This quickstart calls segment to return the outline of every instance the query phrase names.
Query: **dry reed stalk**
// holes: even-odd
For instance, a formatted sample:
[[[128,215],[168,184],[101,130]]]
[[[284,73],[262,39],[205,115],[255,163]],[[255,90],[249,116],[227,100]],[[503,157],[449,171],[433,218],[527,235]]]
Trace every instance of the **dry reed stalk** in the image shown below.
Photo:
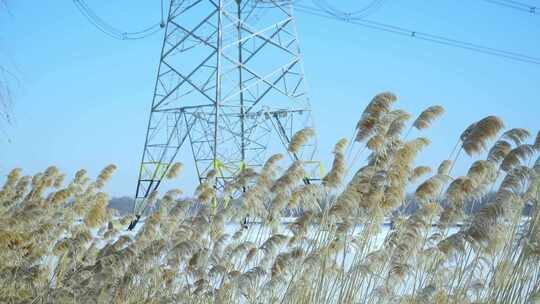
[[[280,174],[277,165],[280,155],[271,156],[259,173],[245,169],[235,179],[231,189],[246,189],[240,199],[226,208],[218,204],[216,213],[204,203],[220,197],[213,187],[218,172],[211,172],[194,199],[178,200],[179,190],[167,192],[160,200],[159,208],[153,208],[138,232],[132,238],[121,231],[129,217],[112,217],[105,194],[98,192],[114,170],[113,166],[106,167],[92,183],[83,169],[62,189],[62,174],[53,166],[31,177],[23,177],[20,170],[14,170],[7,177],[0,194],[0,302],[87,302],[94,301],[120,303],[188,301],[194,303],[276,303],[359,303],[411,302],[416,303],[525,303],[536,298],[540,281],[539,197],[540,181],[540,158],[530,167],[527,162],[537,150],[536,146],[525,143],[529,133],[522,128],[506,131],[489,151],[486,159],[473,162],[466,175],[453,180],[446,191],[445,209],[441,211],[442,198],[437,194],[448,177],[450,162],[443,162],[435,175],[421,184],[415,193],[421,207],[403,216],[403,204],[409,185],[421,176],[432,171],[429,167],[413,167],[419,151],[430,143],[424,138],[405,141],[399,137],[408,113],[390,108],[396,97],[391,94],[376,96],[364,112],[361,141],[366,140],[372,151],[367,161],[350,180],[343,180],[345,139],[335,145],[333,167],[323,180],[324,187],[315,184],[303,185],[303,165],[297,161]],[[482,151],[503,125],[497,118],[489,117],[472,125],[463,134],[463,148],[471,155]],[[495,184],[499,165],[502,182],[494,198],[471,216],[464,211],[465,203],[487,197],[489,187]],[[383,221],[394,214],[393,226],[382,245],[377,243]],[[289,227],[280,224],[280,219],[292,207],[301,214]],[[267,220],[259,224],[241,225],[245,214]],[[455,232],[446,227],[461,219],[464,225]],[[531,207],[530,217],[523,223],[521,215],[526,205]],[[424,116],[420,128],[433,121]],[[232,222],[237,232],[225,233]],[[343,191],[338,191],[341,180],[347,185]],[[440,229],[431,227],[438,217]],[[148,200],[157,201],[157,191]]]

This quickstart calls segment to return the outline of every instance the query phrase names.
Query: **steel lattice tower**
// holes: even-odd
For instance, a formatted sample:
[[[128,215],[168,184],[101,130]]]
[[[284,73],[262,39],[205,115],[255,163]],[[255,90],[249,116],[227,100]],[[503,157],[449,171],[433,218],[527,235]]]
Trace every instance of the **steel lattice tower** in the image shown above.
[[[305,85],[291,0],[171,0],[170,5],[149,121],[136,192],[135,214],[139,215],[144,211],[146,198],[157,189],[181,147],[186,144],[190,144],[199,181],[203,182],[209,171],[215,169],[218,173],[218,184],[222,185],[245,167],[259,168],[266,158],[264,151],[271,148],[287,153],[286,147],[295,131],[312,126],[310,106]],[[301,160],[307,166],[320,166],[312,160],[316,151],[316,144],[314,140],[302,147],[300,152],[293,155],[289,153],[291,160]],[[313,167],[306,171],[314,172]]]

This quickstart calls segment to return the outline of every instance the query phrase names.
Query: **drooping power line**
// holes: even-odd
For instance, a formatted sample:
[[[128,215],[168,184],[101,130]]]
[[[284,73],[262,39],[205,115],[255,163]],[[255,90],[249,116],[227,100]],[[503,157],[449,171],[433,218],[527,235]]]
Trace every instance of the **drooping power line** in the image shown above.
[[[516,10],[532,14],[533,15],[540,15],[540,8],[535,6],[520,2],[511,0],[481,0],[489,3]]]
[[[485,46],[461,40],[454,39],[419,31],[409,29],[402,27],[355,17],[340,17],[330,13],[318,7],[307,6],[300,4],[296,4],[295,9],[300,12],[329,19],[336,20],[363,27],[391,33],[403,36],[407,36],[412,38],[452,47],[464,49],[480,53],[499,57],[522,62],[540,65],[540,58],[518,53]]]
[[[95,27],[103,33],[110,37],[114,39],[121,40],[133,40],[142,39],[152,35],[160,31],[164,24],[163,15],[163,0],[161,2],[161,21],[151,25],[141,30],[137,31],[125,31],[117,28],[111,25],[103,19],[96,14],[88,5],[84,0],[73,0],[74,5],[87,20]]]
[[[333,15],[337,17],[348,18],[352,17],[359,18],[367,17],[369,15],[380,9],[384,1],[385,0],[373,0],[368,3],[361,8],[353,11],[345,11],[335,7],[326,0],[313,0],[313,3],[320,8]]]
[[[363,27],[387,32],[399,35],[447,46],[464,49],[480,53],[522,62],[536,64],[540,64],[540,58],[518,53],[485,46],[465,41],[427,33],[389,24],[369,20],[364,18],[375,9],[379,8],[384,0],[374,0],[359,10],[348,12],[339,9],[331,5],[325,0],[312,0],[316,7],[304,5],[299,3],[301,1],[294,1],[295,9],[300,12],[329,19],[336,20]],[[103,33],[115,39],[122,40],[128,40],[143,39],[160,31],[164,24],[164,13],[163,0],[161,0],[161,21],[142,30],[133,32],[123,31],[114,27],[100,17],[88,6],[84,0],[73,0],[75,5],[87,20]],[[511,0],[481,0],[500,4],[505,3],[524,10],[532,10],[536,14],[536,8],[527,4]]]

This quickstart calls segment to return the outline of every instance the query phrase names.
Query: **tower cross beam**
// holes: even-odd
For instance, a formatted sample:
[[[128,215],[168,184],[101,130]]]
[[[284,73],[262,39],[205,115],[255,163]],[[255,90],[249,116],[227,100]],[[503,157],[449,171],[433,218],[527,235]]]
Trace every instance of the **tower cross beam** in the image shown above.
[[[156,109],[164,102],[179,88],[187,81],[183,80],[180,82],[157,103],[153,108],[154,111]],[[187,77],[189,78],[194,74],[208,61],[216,54],[215,50],[214,52],[207,56],[204,61],[197,66],[194,70],[189,73]],[[163,58],[160,64],[167,65]]]
[[[213,97],[209,96],[202,88],[200,88],[190,80],[189,76],[185,76],[183,75],[173,67],[165,61],[162,61],[163,63],[164,64],[173,71],[184,81],[188,83],[196,90],[201,94],[210,100],[210,101],[215,103],[216,101]],[[200,66],[197,69],[192,72],[193,73],[197,71]]]
[[[173,46],[161,57],[166,57],[180,45],[186,41],[189,37],[193,37],[198,38],[197,36],[193,34],[196,31],[201,27],[219,11],[215,10],[204,19],[191,30],[188,30],[181,26],[173,20],[169,21],[169,23],[174,25],[178,28],[182,30],[185,34],[183,38],[173,44],[172,43]],[[202,38],[201,41],[203,41]]]

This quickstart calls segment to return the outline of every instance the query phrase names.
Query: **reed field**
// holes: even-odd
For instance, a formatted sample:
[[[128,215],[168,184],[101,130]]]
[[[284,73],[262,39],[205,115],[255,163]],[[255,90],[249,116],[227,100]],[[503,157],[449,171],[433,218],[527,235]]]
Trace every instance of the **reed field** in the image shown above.
[[[25,176],[22,169],[12,169],[0,191],[0,303],[540,303],[540,136],[520,128],[506,128],[502,120],[494,115],[482,118],[465,128],[450,155],[442,155],[439,168],[420,166],[418,155],[431,141],[421,135],[445,112],[441,106],[431,106],[416,117],[401,109],[394,94],[386,92],[374,97],[357,122],[353,138],[336,141],[332,166],[320,183],[304,184],[305,174],[302,163],[296,161],[282,169],[284,155],[272,155],[258,172],[247,168],[221,190],[215,190],[216,172],[211,172],[206,182],[198,187],[195,194],[182,195],[181,190],[171,190],[164,194],[152,193],[148,200],[152,211],[145,216],[135,231],[125,231],[133,216],[120,217],[107,207],[108,195],[101,190],[117,168],[110,164],[95,178],[89,178],[83,169],[67,179],[53,166],[33,176]],[[288,152],[295,152],[315,134],[310,128],[293,135]],[[454,164],[467,155],[477,159],[463,176],[454,176]],[[405,212],[411,192],[418,207],[414,212]],[[177,178],[181,166],[175,163],[166,175],[171,179]],[[284,224],[285,211],[294,210],[298,217]],[[471,213],[469,208],[489,196],[490,200]]]

